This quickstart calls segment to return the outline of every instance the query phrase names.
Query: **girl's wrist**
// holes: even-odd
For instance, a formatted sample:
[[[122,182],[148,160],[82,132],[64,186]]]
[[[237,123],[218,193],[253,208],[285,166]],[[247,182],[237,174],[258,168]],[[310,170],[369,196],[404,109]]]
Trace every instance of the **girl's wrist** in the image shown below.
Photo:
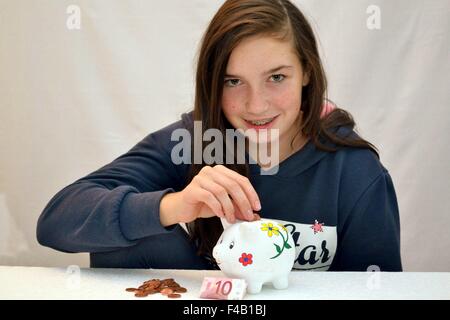
[[[173,193],[169,193],[163,196],[160,202],[160,222],[162,226],[167,227],[179,223],[179,221],[177,213],[179,212],[178,205],[179,192],[175,192]]]

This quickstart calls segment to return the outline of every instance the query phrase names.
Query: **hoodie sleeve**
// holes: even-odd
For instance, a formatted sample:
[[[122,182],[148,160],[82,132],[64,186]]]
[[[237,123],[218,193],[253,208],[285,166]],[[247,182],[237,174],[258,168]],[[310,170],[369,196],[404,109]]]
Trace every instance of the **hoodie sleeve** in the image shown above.
[[[184,182],[183,170],[171,162],[170,147],[171,143],[170,138],[173,130],[180,127],[181,120],[147,136],[128,152],[107,165],[66,187],[57,193],[46,206],[38,220],[37,229],[37,239],[40,244],[65,252],[104,252],[134,245],[140,239],[150,236],[171,232],[174,226],[166,228],[161,225],[159,217],[159,206],[161,198],[167,193],[181,190]]]
[[[338,230],[338,246],[335,258],[330,270],[363,271],[371,270],[388,271],[402,271],[401,257],[400,252],[400,230],[399,211],[395,192],[392,180],[388,172],[384,168],[381,173],[377,176],[361,194],[352,209],[343,222],[341,230]]]

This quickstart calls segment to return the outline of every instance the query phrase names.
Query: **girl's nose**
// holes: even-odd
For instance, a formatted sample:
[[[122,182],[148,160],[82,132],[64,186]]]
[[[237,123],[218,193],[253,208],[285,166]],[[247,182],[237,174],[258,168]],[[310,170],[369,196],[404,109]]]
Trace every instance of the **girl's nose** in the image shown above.
[[[263,90],[259,89],[251,89],[245,105],[246,106],[246,110],[248,114],[260,115],[264,115],[268,109],[269,107],[269,103],[266,98]]]

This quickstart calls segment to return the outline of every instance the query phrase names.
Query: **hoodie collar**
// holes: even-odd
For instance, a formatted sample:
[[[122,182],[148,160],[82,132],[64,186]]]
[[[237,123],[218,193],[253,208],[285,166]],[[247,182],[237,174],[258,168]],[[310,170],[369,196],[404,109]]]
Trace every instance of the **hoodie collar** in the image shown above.
[[[287,158],[279,164],[277,173],[273,174],[270,169],[264,172],[266,174],[261,174],[261,170],[265,171],[257,164],[249,164],[251,176],[266,175],[272,175],[279,178],[287,178],[294,177],[302,173],[318,163],[331,152],[318,149],[310,138],[305,146]],[[360,137],[350,128],[343,126],[334,128],[335,134],[343,138],[351,136],[355,139]],[[338,145],[321,137],[320,138],[321,143],[330,148],[339,149]],[[248,154],[246,154],[248,162]]]
[[[283,178],[287,178],[296,176],[307,170],[311,167],[318,163],[321,159],[327,155],[327,152],[318,149],[310,139],[305,145],[305,146],[281,162],[278,167],[278,172],[275,173],[274,168],[267,170],[262,169],[258,164],[251,163],[249,166],[250,168],[250,172],[252,176],[263,175],[272,175],[276,177]],[[248,154],[245,155],[248,157]]]

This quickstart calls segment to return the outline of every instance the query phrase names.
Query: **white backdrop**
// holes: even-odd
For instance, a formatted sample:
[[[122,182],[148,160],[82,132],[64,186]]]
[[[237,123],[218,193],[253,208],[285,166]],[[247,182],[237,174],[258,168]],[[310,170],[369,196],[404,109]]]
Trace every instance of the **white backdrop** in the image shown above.
[[[0,0],[0,265],[28,265],[47,266],[88,265],[88,254],[65,254],[39,246],[35,237],[36,221],[43,208],[54,194],[68,184],[107,163],[128,150],[149,133],[179,119],[181,113],[190,110],[193,104],[195,57],[201,36],[210,20],[223,0],[173,0],[169,1],[121,0]],[[450,150],[448,140],[450,129],[450,0],[296,0],[310,20],[319,36],[323,59],[330,83],[329,97],[354,115],[361,134],[380,148],[382,161],[394,179],[401,215],[403,264],[406,271],[450,271]],[[67,9],[71,4],[80,8],[80,29],[68,29],[75,16]],[[380,29],[369,29],[368,25],[380,23]]]

